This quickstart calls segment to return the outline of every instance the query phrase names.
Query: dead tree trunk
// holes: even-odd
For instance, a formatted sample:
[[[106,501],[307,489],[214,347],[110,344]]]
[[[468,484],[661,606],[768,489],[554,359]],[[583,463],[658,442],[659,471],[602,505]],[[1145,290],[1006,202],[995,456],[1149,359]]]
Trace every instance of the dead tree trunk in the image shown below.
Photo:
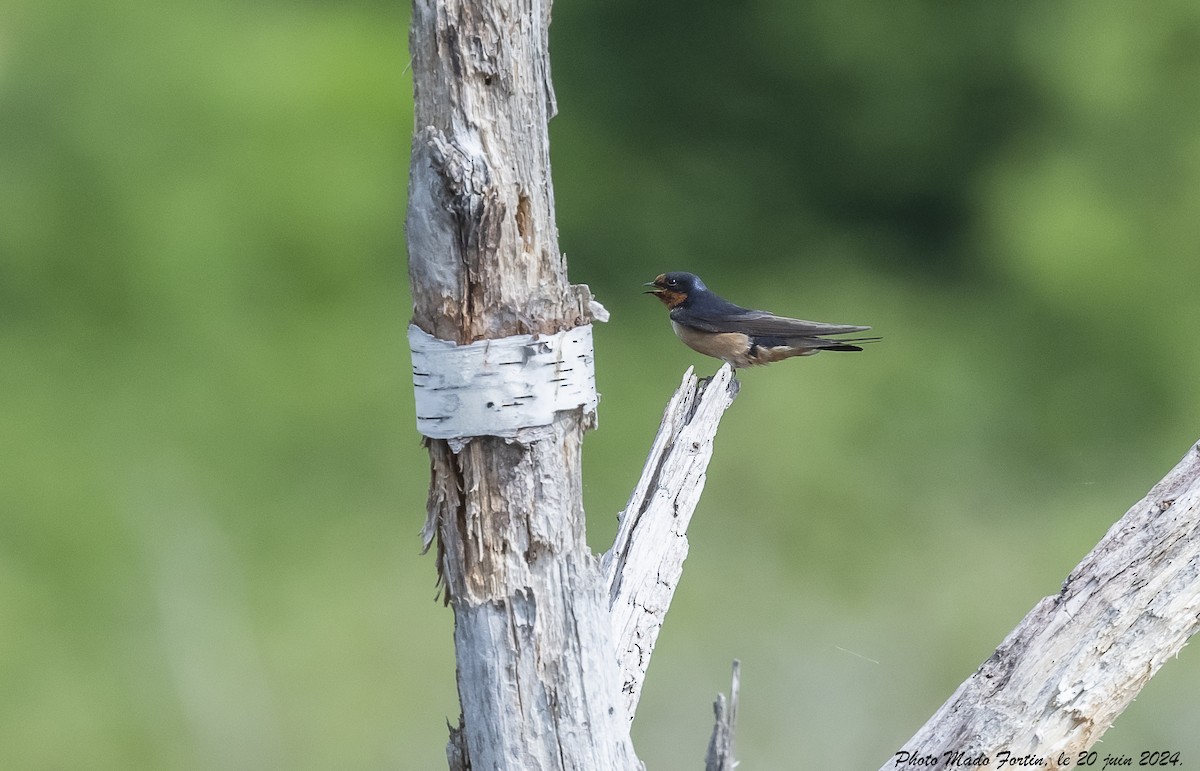
[[[432,470],[427,538],[437,535],[439,574],[454,614],[461,718],[447,748],[451,769],[638,769],[619,695],[605,592],[598,562],[584,544],[580,456],[582,435],[594,415],[583,407],[554,412],[548,424],[510,427],[510,435],[428,440]],[[591,322],[590,292],[568,284],[565,261],[557,248],[546,124],[555,111],[548,61],[549,0],[415,0],[410,41],[414,75],[416,131],[413,139],[407,231],[415,326],[435,338],[460,345],[521,335],[550,336]],[[499,415],[508,403],[485,405]],[[539,347],[536,339],[524,347],[534,354]]]
[[[718,420],[737,392],[730,369],[723,369],[703,394],[690,371],[666,413],[647,476],[622,517],[622,538],[602,563],[585,545],[581,489],[580,447],[583,433],[594,421],[590,320],[606,316],[585,287],[571,287],[556,239],[546,124],[554,111],[547,52],[548,0],[415,0],[411,36],[416,107],[407,226],[410,277],[414,294],[413,342],[419,425],[427,436],[432,472],[425,542],[438,542],[438,569],[447,601],[453,607],[461,716],[447,749],[451,769],[640,769],[628,732],[649,657],[686,555],[685,528],[699,496]],[[655,533],[672,532],[669,556],[656,555]]]
[[[411,45],[416,100],[407,225],[418,423],[427,437],[432,473],[424,542],[438,541],[437,566],[446,601],[453,607],[461,716],[447,748],[451,769],[639,769],[628,733],[648,663],[688,552],[685,530],[702,488],[717,423],[737,391],[727,366],[703,389],[689,372],[666,413],[642,479],[622,516],[616,543],[601,560],[585,547],[580,455],[583,432],[594,422],[590,322],[605,315],[584,286],[570,286],[557,243],[546,124],[555,111],[546,44],[551,0],[414,0]],[[1195,451],[1121,521],[1068,579],[1061,594],[1043,601],[886,768],[905,767],[945,752],[1038,754],[1052,768],[1058,756],[1090,746],[1164,661],[1196,631],[1200,609],[1200,458]],[[732,708],[719,713],[708,766],[732,767]]]

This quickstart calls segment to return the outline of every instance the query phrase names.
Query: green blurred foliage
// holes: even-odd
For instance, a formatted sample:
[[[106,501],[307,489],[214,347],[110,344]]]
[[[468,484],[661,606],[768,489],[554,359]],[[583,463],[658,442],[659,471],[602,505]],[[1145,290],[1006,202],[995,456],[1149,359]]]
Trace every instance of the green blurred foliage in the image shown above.
[[[586,441],[586,497],[592,546],[604,549],[667,399],[685,366],[716,369],[679,345],[640,283],[667,269],[692,269],[736,302],[811,318],[873,325],[886,341],[857,356],[827,355],[742,374],[743,392],[725,419],[693,532],[692,556],[656,654],[634,734],[650,768],[698,767],[730,658],[745,662],[738,749],[748,768],[876,767],[902,743],[1198,435],[1200,287],[1200,7],[1177,0],[1146,7],[1115,3],[693,3],[683,9],[621,1],[556,6],[551,49],[561,115],[551,124],[560,238],[575,280],[589,283],[614,317],[596,332],[601,426]],[[0,50],[0,766],[7,768],[442,768],[446,720],[457,718],[450,613],[435,601],[433,560],[417,556],[428,465],[415,437],[403,334],[409,316],[402,226],[411,104],[404,7],[376,2],[204,4],[9,2]],[[1187,653],[1166,667],[1106,737],[1103,753],[1172,748],[1200,758],[1193,698],[1200,676]]]

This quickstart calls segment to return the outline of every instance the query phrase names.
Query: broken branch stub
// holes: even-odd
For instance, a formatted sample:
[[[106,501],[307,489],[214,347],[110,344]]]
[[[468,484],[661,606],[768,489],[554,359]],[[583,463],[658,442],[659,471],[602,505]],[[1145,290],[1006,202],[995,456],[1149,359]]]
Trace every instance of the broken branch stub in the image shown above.
[[[721,418],[738,393],[738,382],[730,365],[724,365],[712,378],[699,382],[690,367],[665,412],[640,479],[619,519],[618,531],[612,548],[603,556],[601,567],[607,581],[614,636],[627,718],[633,719],[654,645],[682,572],[688,550],[687,529],[704,486],[714,438]]]

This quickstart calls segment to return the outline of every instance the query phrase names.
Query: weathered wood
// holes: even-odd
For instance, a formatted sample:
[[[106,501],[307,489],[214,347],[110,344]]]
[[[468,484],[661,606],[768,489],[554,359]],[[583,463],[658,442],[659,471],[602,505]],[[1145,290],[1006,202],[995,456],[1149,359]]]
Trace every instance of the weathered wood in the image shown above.
[[[1069,576],[1058,595],[1041,600],[987,661],[949,699],[882,769],[913,768],[920,758],[934,757],[944,766],[948,753],[961,752],[960,759],[986,755],[995,769],[1003,752],[1010,758],[1029,756],[1046,761],[1040,768],[1074,767],[1079,753],[1093,745],[1168,658],[1175,656],[1200,626],[1200,445],[1193,447],[1178,465],[1118,521]]]
[[[618,539],[601,564],[585,547],[580,475],[580,439],[592,420],[585,410],[557,411],[552,424],[510,436],[428,440],[432,472],[425,540],[438,543],[438,573],[454,611],[461,717],[446,750],[452,769],[638,769],[628,732],[656,638],[687,555],[686,527],[702,487],[717,421],[736,393],[736,382],[724,368],[701,397],[690,380],[671,403],[641,482],[622,516]],[[406,229],[414,304],[413,323],[431,336],[461,344],[522,334],[552,334],[586,324],[599,312],[586,287],[570,286],[557,240],[546,128],[555,108],[548,58],[549,0],[414,0],[410,42],[416,101]],[[1200,462],[1196,450],[1124,517],[1070,576],[1058,596],[1045,599],[903,749],[920,757],[952,752],[1038,756],[1051,768],[1095,742],[1162,664],[1197,630],[1200,592]],[[713,758],[733,762],[723,734],[714,736]],[[908,765],[896,756],[884,768]]]
[[[735,758],[734,745],[740,686],[740,661],[734,659],[730,697],[727,703],[724,694],[718,694],[714,707],[715,722],[705,760],[705,771],[733,771],[738,765]]]
[[[414,323],[435,337],[462,343],[517,334],[560,331],[589,321],[589,291],[568,284],[565,260],[558,249],[549,158],[547,123],[556,110],[550,78],[547,42],[550,0],[414,0],[410,42],[415,102],[406,235],[414,303]]]
[[[504,439],[488,435],[460,441],[428,439],[432,473],[425,537],[437,539],[439,575],[454,613],[461,718],[446,751],[454,769],[638,769],[619,695],[607,601],[598,561],[585,546],[579,447],[589,420],[580,410],[557,411],[553,423]],[[415,325],[431,336],[461,344],[522,334],[553,334],[591,321],[591,292],[567,283],[565,260],[558,251],[546,125],[554,110],[547,51],[549,0],[414,0],[410,42],[416,98],[407,233]]]
[[[688,549],[686,531],[705,484],[707,468],[720,419],[737,394],[738,383],[730,366],[726,364],[709,380],[701,384],[689,368],[665,412],[640,479],[619,519],[618,531],[613,546],[603,557],[602,564],[607,584],[626,716],[633,720],[654,646],[682,572]]]

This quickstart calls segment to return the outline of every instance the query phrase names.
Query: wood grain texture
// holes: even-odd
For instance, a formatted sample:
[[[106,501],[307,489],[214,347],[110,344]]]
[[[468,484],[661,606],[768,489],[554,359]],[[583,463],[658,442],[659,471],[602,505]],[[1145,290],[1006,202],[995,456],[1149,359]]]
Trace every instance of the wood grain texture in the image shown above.
[[[740,661],[735,659],[733,663],[731,690],[728,700],[723,694],[718,694],[717,699],[714,703],[714,725],[705,759],[705,771],[733,771],[738,765],[734,753],[736,722],[739,702],[740,680]]]
[[[1200,624],[1200,449],[1195,445],[1173,470],[1119,520],[1067,578],[1059,594],[1041,600],[992,655],[904,746],[902,751],[942,758],[945,751],[963,751],[967,757],[984,753],[994,760],[1000,752],[1045,759],[1041,768],[1057,769],[1060,754],[1074,762],[1079,752],[1092,746],[1168,659],[1176,656]],[[882,769],[912,768],[895,755]]]
[[[428,439],[431,479],[424,539],[437,543],[437,566],[446,600],[454,610],[460,721],[451,731],[447,754],[451,769],[639,769],[620,701],[607,603],[597,558],[586,548],[581,493],[580,442],[592,419],[579,409],[557,411],[552,423],[508,438]],[[548,62],[549,0],[414,0],[410,41],[416,99],[406,227],[414,325],[436,338],[462,344],[523,334],[548,335],[591,322],[593,307],[587,287],[568,284],[565,260],[558,250],[546,126],[555,109]]]
[[[720,419],[737,394],[738,383],[730,366],[725,364],[702,388],[690,367],[665,412],[641,476],[624,510],[619,515],[618,531],[612,547],[602,559],[612,617],[625,715],[633,720],[654,646],[679,581],[688,552],[687,528],[702,493]]]
[[[414,0],[410,42],[415,99],[415,123],[410,170],[409,205],[406,228],[416,324],[435,337],[460,343],[519,334],[558,331],[590,322],[587,289],[568,285],[566,263],[558,248],[546,124],[555,111],[547,44],[550,0]]]

